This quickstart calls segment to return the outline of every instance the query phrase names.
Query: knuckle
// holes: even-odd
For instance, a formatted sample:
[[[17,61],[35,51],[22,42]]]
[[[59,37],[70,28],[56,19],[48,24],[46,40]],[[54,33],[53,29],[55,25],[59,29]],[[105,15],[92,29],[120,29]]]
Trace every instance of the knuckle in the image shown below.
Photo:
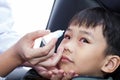
[[[28,60],[31,59],[31,54],[25,54],[25,58]]]
[[[50,66],[55,66],[56,64],[55,65],[54,61],[50,63]]]
[[[44,55],[47,55],[49,52],[49,50],[44,47],[44,48],[41,49],[41,53]]]

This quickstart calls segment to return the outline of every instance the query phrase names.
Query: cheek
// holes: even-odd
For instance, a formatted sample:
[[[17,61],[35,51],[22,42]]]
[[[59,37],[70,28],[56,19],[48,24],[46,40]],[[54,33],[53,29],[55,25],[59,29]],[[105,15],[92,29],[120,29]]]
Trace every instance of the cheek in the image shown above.
[[[82,50],[79,49],[79,51],[76,50],[76,54],[74,55],[73,56],[75,64],[74,63],[74,68],[77,68],[73,70],[77,71],[75,72],[81,73],[88,72],[95,69],[99,69],[97,68],[100,67],[100,63],[101,65],[103,58],[104,60],[103,52],[99,51],[93,49],[92,51],[92,49]]]

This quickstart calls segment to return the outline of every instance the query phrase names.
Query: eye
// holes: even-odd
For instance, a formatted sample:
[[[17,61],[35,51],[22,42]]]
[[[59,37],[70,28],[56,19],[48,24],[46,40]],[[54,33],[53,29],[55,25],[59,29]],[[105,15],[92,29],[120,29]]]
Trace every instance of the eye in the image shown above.
[[[86,38],[82,38],[81,37],[80,42],[85,43],[89,43],[89,42]]]
[[[64,39],[69,39],[72,38],[68,35],[64,35]]]

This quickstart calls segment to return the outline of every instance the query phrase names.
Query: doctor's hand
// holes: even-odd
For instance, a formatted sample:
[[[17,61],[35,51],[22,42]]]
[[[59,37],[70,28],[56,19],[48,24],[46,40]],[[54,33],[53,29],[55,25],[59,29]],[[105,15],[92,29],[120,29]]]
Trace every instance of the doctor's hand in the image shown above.
[[[44,61],[45,60],[52,56],[54,54],[51,52],[52,50],[55,46],[57,39],[53,39],[47,44],[46,45],[46,46],[38,48],[34,48],[34,43],[36,39],[44,36],[45,35],[50,33],[50,31],[43,30],[39,30],[39,31],[32,32],[27,34],[24,36],[17,42],[7,50],[3,53],[0,56],[0,76],[5,76],[17,67],[24,63],[24,62],[28,62],[31,66],[32,64],[32,66]]]
[[[33,32],[27,34],[20,39],[14,46],[15,49],[18,54],[23,62],[27,62],[26,61],[33,65],[37,65],[36,64],[43,61],[44,60],[45,60],[51,56],[52,54],[49,55],[50,51],[55,47],[55,42],[56,44],[57,39],[53,39],[47,44],[46,45],[46,46],[38,48],[32,48],[34,47],[34,43],[36,39],[44,36],[45,35],[50,33],[50,31],[44,30],[41,30]],[[48,57],[45,57],[46,56]],[[42,58],[43,57],[45,58]],[[38,58],[40,59],[37,59]]]
[[[59,71],[59,74],[63,74],[61,73],[64,71],[60,70],[57,69],[57,65],[60,60],[62,56],[63,50],[63,48],[59,48],[61,49],[57,50],[57,53],[55,53],[49,58],[42,62],[41,62],[33,67],[37,72],[37,73],[43,77],[50,79],[53,74],[52,75],[53,72],[51,71],[58,70]]]

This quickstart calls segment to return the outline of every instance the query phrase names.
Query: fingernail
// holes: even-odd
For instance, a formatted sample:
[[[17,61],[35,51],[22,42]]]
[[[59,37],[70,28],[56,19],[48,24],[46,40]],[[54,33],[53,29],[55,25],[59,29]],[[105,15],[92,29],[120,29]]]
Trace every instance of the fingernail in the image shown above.
[[[48,32],[52,32],[50,30],[46,30]]]

